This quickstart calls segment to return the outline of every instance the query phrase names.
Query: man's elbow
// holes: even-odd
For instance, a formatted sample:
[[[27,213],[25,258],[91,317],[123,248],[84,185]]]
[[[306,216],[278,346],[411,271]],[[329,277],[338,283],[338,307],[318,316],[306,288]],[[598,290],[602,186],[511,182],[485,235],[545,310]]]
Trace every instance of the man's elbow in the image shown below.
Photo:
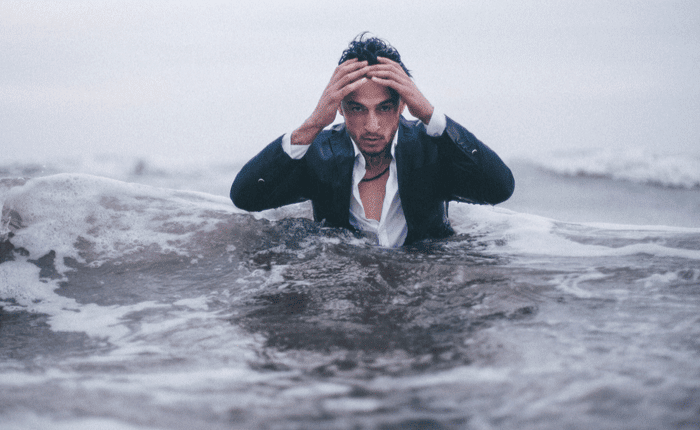
[[[491,193],[491,198],[489,203],[493,205],[498,204],[504,202],[510,198],[514,192],[515,184],[514,178],[510,170],[507,177],[500,181],[498,181],[497,186],[492,188]]]
[[[243,210],[248,211],[257,211],[262,210],[257,208],[256,200],[250,193],[245,191],[245,189],[238,187],[235,181],[231,188],[230,192],[230,196],[231,200],[236,207]]]

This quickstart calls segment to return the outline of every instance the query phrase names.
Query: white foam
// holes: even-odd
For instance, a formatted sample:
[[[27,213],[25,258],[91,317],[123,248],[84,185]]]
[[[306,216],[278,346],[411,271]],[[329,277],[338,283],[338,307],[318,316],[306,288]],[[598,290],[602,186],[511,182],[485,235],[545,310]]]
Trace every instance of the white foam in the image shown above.
[[[640,150],[636,151],[627,149],[623,151],[606,149],[592,152],[579,152],[572,154],[552,154],[548,156],[538,153],[538,157],[530,161],[548,170],[565,175],[576,175],[604,177],[641,183],[649,183],[672,187],[693,188],[700,187],[700,158],[692,155],[663,153],[653,154]]]
[[[376,411],[385,405],[380,400],[372,398],[352,398],[347,397],[345,398],[329,399],[322,401],[323,409],[331,413],[367,413]]]
[[[671,271],[663,273],[656,273],[644,278],[635,281],[643,284],[645,288],[650,288],[664,286],[674,282],[684,283],[697,283],[700,279],[700,269],[683,270],[683,272]]]
[[[14,303],[9,301],[0,302],[7,312],[21,310],[49,315],[48,322],[54,331],[69,331],[84,332],[91,336],[106,339],[118,339],[128,334],[128,328],[119,324],[120,319],[126,314],[153,304],[149,303],[142,303],[136,306],[99,306],[95,304],[79,304],[73,299],[57,295],[54,290],[59,287],[55,281],[39,280],[39,268],[29,263],[16,261],[10,261],[0,265],[0,297],[7,299],[13,299]]]
[[[296,386],[288,389],[282,392],[282,395],[286,397],[297,398],[321,397],[324,396],[339,396],[347,394],[351,391],[351,387],[335,383],[323,382],[318,382],[308,385]]]
[[[126,315],[148,309],[162,308],[168,306],[150,301],[130,305],[123,305],[101,306],[94,304],[74,304],[70,312],[64,312],[69,309],[51,309],[44,307],[41,312],[52,315],[48,321],[54,331],[84,332],[90,336],[116,342],[131,334],[132,330],[122,323]]]
[[[207,302],[208,302],[208,297],[204,296],[201,296],[197,298],[188,299],[184,299],[174,302],[173,305],[178,306],[185,306],[192,309],[199,310],[208,310],[209,306]]]
[[[164,306],[153,302],[142,302],[137,304],[125,306],[100,306],[96,304],[80,304],[76,300],[56,294],[58,285],[56,280],[40,280],[39,275],[40,269],[32,264],[20,261],[9,261],[0,265],[0,297],[6,300],[0,302],[4,309],[9,312],[21,310],[49,315],[48,322],[52,329],[56,331],[62,331],[83,332],[90,336],[111,341],[115,341],[125,337],[132,331],[122,323],[124,316],[130,313],[150,308],[155,308]]]
[[[615,257],[645,254],[662,257],[674,257],[700,261],[700,250],[671,247],[658,243],[651,243],[648,239],[655,236],[661,239],[678,234],[700,234],[700,229],[656,226],[635,226],[604,224],[569,224],[534,215],[518,213],[496,207],[456,204],[451,207],[450,217],[457,232],[472,235],[491,245],[489,251],[507,254],[511,256],[538,255],[560,257]],[[620,237],[631,240],[638,239],[640,243],[633,243],[623,246],[606,246],[598,244],[586,244],[572,239],[581,234],[600,238],[605,236]]]
[[[586,289],[580,284],[587,282],[601,280],[606,278],[610,275],[605,275],[595,270],[591,270],[590,272],[581,274],[571,274],[556,276],[550,282],[555,285],[555,287],[563,292],[573,295],[579,298],[591,298],[596,295],[592,292]]]
[[[0,425],[1,429],[24,430],[43,430],[47,429],[58,430],[93,430],[97,429],[104,430],[155,430],[157,427],[134,425],[119,421],[115,419],[99,418],[82,418],[58,419],[40,415],[32,412],[17,412],[3,415],[3,421]]]
[[[117,258],[146,249],[154,249],[164,253],[171,252],[187,255],[186,247],[182,246],[196,231],[211,231],[216,224],[216,219],[203,215],[208,211],[227,214],[240,212],[232,206],[228,199],[201,193],[170,190],[135,184],[131,184],[105,178],[79,174],[62,174],[53,176],[32,179],[23,186],[10,189],[2,210],[6,215],[13,211],[21,217],[22,228],[16,231],[12,241],[15,246],[27,249],[35,259],[53,250],[57,253],[56,264],[61,273],[67,269],[63,264],[63,257],[69,257],[98,266],[107,258]],[[83,257],[85,250],[92,256],[88,262]]]
[[[74,302],[56,295],[53,291],[57,288],[55,281],[49,281],[43,282],[39,280],[40,269],[34,265],[22,262],[13,261],[9,261],[0,265],[0,298],[7,299],[13,299],[14,303],[7,301],[6,302],[0,301],[4,309],[8,311],[21,310],[27,309],[35,311],[40,311],[49,303],[54,303],[50,306],[59,307],[66,307],[70,308]]]
[[[421,389],[433,386],[455,384],[459,384],[465,381],[469,381],[473,383],[494,384],[506,382],[509,380],[509,370],[492,367],[485,367],[463,366],[447,370],[438,372],[406,377],[399,381],[388,377],[382,376],[375,379],[370,385],[376,390],[389,391],[393,389],[397,389],[400,383],[400,388]]]

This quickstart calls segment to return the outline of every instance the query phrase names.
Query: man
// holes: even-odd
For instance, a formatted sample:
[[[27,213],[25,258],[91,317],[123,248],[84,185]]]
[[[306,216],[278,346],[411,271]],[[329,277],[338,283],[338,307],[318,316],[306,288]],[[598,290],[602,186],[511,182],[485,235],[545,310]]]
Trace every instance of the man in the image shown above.
[[[447,217],[448,202],[452,200],[483,204],[496,204],[508,199],[514,190],[514,179],[509,169],[496,154],[461,126],[435,109],[417,88],[396,50],[383,40],[362,34],[343,52],[338,66],[311,116],[296,130],[277,139],[244,166],[231,187],[231,199],[237,207],[251,211],[259,211],[311,199],[315,220],[328,226],[349,228],[375,238],[380,246],[395,247],[429,238],[444,238],[454,233]],[[346,122],[325,130],[335,119],[338,111]],[[408,121],[401,116],[405,107],[418,121]]]

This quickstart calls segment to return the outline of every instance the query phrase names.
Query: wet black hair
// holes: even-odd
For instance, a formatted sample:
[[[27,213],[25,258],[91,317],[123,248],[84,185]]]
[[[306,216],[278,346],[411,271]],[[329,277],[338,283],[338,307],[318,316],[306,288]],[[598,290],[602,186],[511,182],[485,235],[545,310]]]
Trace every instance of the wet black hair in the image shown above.
[[[409,77],[411,77],[410,71],[406,67],[401,60],[401,56],[397,50],[387,42],[377,37],[365,37],[368,32],[362,32],[354,40],[350,42],[348,48],[342,54],[338,64],[341,64],[348,60],[355,58],[361,61],[368,61],[369,65],[378,64],[377,57],[382,57],[387,58],[399,64]]]

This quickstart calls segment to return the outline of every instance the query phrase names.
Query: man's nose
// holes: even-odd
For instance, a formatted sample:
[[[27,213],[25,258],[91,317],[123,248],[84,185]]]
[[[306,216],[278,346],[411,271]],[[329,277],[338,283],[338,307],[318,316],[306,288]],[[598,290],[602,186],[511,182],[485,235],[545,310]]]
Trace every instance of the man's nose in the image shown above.
[[[379,120],[378,116],[373,112],[370,111],[368,115],[365,127],[368,132],[375,132],[379,131],[380,127]]]

